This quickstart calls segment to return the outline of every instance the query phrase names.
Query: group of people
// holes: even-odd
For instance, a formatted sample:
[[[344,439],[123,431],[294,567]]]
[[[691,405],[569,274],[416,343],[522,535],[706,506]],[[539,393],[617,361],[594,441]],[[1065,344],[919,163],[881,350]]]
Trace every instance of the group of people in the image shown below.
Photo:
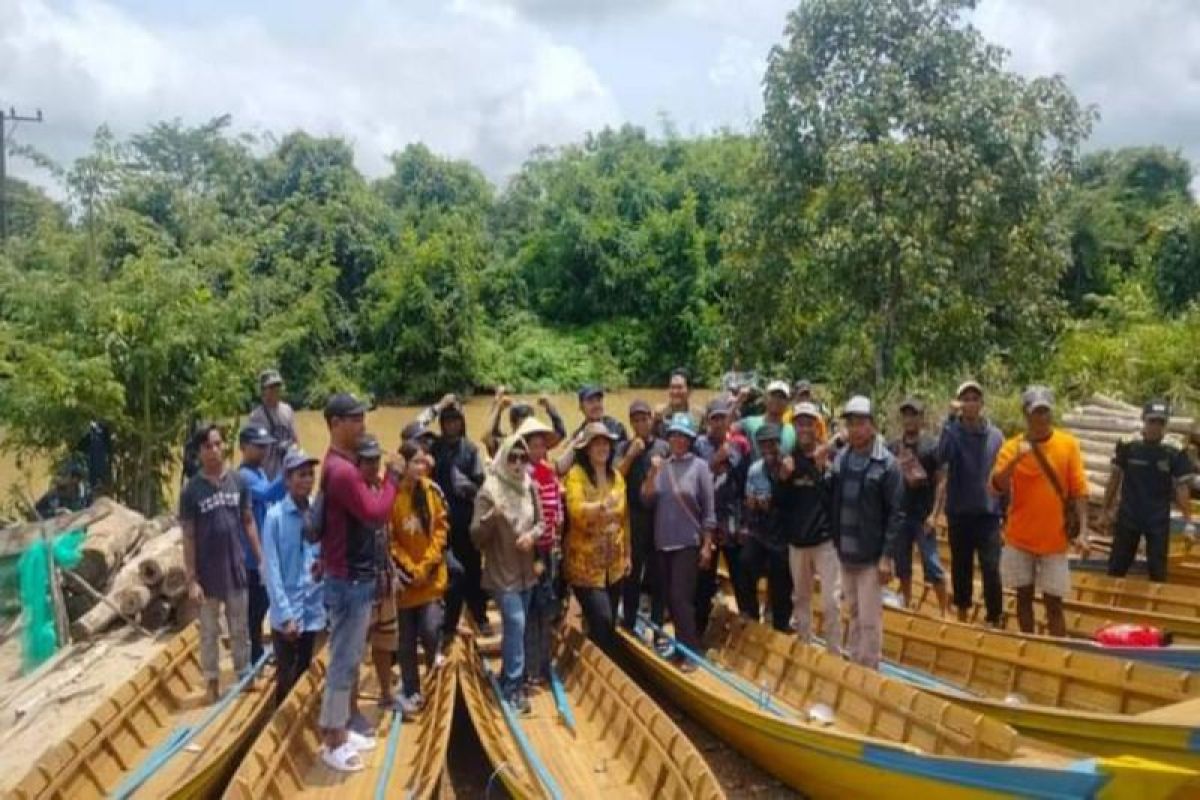
[[[358,705],[358,667],[370,647],[382,705],[411,716],[422,709],[420,661],[437,670],[466,610],[481,637],[494,633],[487,609],[493,603],[501,626],[501,694],[518,712],[530,709],[529,694],[551,679],[551,639],[573,597],[590,638],[604,650],[614,647],[617,625],[645,633],[683,671],[693,671],[725,563],[739,612],[875,668],[881,659],[884,588],[896,578],[905,602],[912,602],[914,548],[943,613],[971,614],[979,565],[986,622],[1001,624],[1004,587],[1015,589],[1021,630],[1034,630],[1034,591],[1041,591],[1049,633],[1064,635],[1062,600],[1069,588],[1068,549],[1087,544],[1087,481],[1077,439],[1054,425],[1051,391],[1033,386],[1021,396],[1026,429],[1006,440],[984,413],[984,388],[974,380],[961,384],[936,435],[919,398],[899,404],[900,433],[889,443],[881,434],[877,410],[866,396],[851,396],[835,421],[806,381],[768,383],[764,394],[734,386],[700,408],[693,405],[686,372],[672,373],[665,403],[631,402],[626,424],[607,413],[603,388],[586,385],[577,394],[583,421],[571,435],[548,397],[531,406],[498,391],[481,444],[469,440],[462,404],[449,394],[405,427],[392,454],[366,428],[367,407],[349,394],[333,395],[323,410],[331,443],[322,463],[298,449],[293,411],[281,400],[282,378],[271,370],[260,377],[263,401],[239,435],[242,466],[227,470],[221,429],[204,425],[194,439],[200,469],[185,485],[179,502],[191,591],[200,606],[202,664],[211,700],[218,696],[218,614],[226,616],[235,671],[244,677],[263,659],[262,624],[269,614],[280,703],[309,665],[318,636],[328,633],[329,657],[320,719],[325,763],[338,770],[362,769],[359,753],[376,745]],[[1147,403],[1143,437],[1117,447],[1105,521],[1115,530],[1110,571],[1122,575],[1145,536],[1153,579],[1163,579],[1171,500],[1179,502],[1189,536],[1194,532],[1186,499],[1191,460],[1163,441],[1167,407]],[[933,530],[944,514],[951,555],[949,592]],[[392,692],[392,667],[399,663],[400,687]]]

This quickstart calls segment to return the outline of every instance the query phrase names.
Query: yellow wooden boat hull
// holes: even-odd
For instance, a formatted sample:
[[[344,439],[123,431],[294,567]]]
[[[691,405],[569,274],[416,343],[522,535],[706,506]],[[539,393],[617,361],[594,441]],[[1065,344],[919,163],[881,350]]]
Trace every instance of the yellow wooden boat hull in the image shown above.
[[[1185,712],[1200,696],[1200,681],[1191,673],[1068,650],[1045,642],[1026,640],[948,622],[928,619],[900,609],[885,608],[884,656],[889,661],[962,687],[960,691],[920,682],[922,688],[1003,721],[1032,736],[1087,753],[1110,756],[1133,755],[1200,772],[1200,712]]]
[[[161,652],[126,682],[72,732],[68,739],[45,755],[11,792],[13,800],[99,800],[115,792],[153,750],[183,726],[195,723],[207,710],[199,701],[205,687],[199,664],[199,627],[193,624],[179,633]],[[241,694],[184,749],[156,770],[134,793],[134,797],[190,800],[215,796],[233,772],[241,756],[268,717],[271,705],[270,679],[259,689]]]
[[[454,710],[461,652],[459,647],[451,647],[447,661],[437,672],[423,675],[423,689],[428,703],[414,720],[399,723],[393,748],[389,739],[395,722],[391,714],[378,714],[377,748],[363,755],[365,769],[355,773],[339,773],[326,767],[320,760],[321,737],[318,722],[326,671],[326,653],[319,655],[263,729],[238,767],[223,795],[226,800],[244,800],[333,797],[339,800],[369,800],[381,790],[386,797],[426,800],[436,795],[441,785]],[[373,667],[363,665],[359,681],[365,695],[376,690]],[[364,713],[375,714],[374,703],[364,705]]]
[[[528,752],[515,735],[483,670],[484,659],[494,673],[500,660],[480,655],[473,639],[468,642],[460,674],[462,696],[487,756],[509,793],[515,798],[553,798],[554,794],[538,776],[539,768],[547,772],[564,798],[648,798],[678,800],[697,798],[716,800],[725,796],[710,768],[684,734],[649,697],[575,627],[567,627],[556,645],[554,658],[576,725],[572,732],[557,710],[550,690],[532,695],[533,713],[515,718],[521,735],[527,743]]]
[[[1192,776],[1191,772],[1131,757],[1092,760],[1058,761],[1056,765],[994,763],[983,760],[930,755],[902,742],[887,742],[780,717],[737,696],[715,691],[681,672],[631,633],[620,631],[621,641],[638,667],[687,712],[751,760],[807,796],[818,798],[890,798],[919,795],[923,800],[1028,796],[1061,797],[1098,797],[1113,800],[1142,800],[1171,797]],[[714,625],[720,624],[721,608],[714,611]],[[875,713],[862,707],[859,713]]]
[[[1074,571],[1072,575],[1072,589],[1073,599],[1101,606],[1110,606],[1178,617],[1200,618],[1200,593],[1191,588],[1167,583],[1156,583],[1140,577],[1117,578],[1097,573]]]

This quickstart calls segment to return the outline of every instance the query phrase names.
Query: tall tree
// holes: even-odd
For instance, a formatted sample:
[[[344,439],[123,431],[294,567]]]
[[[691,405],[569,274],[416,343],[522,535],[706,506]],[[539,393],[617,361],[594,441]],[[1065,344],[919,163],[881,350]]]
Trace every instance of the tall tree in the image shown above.
[[[900,373],[980,359],[991,349],[1020,347],[1052,326],[1057,313],[1056,286],[1068,259],[1065,239],[1055,222],[1054,205],[1092,121],[1059,78],[1027,80],[1005,70],[1006,52],[987,43],[962,17],[976,4],[971,0],[809,0],[789,15],[784,44],[771,50],[765,82],[761,205],[756,211],[752,235],[740,261],[733,313],[758,346],[758,355],[777,352],[804,365],[833,360],[846,383],[879,382]]]

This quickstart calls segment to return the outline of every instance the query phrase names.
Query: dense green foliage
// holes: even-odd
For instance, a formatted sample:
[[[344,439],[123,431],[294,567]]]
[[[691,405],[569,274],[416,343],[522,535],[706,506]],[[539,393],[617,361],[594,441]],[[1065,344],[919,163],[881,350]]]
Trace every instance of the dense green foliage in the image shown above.
[[[635,127],[598,131],[577,144],[535,151],[517,173],[496,186],[473,164],[443,158],[418,143],[392,155],[389,173],[373,181],[356,169],[348,143],[298,132],[265,141],[234,135],[225,117],[195,128],[168,121],[123,141],[101,128],[91,153],[65,168],[16,145],[60,182],[62,202],[10,180],[13,237],[0,247],[0,417],[7,447],[58,455],[94,420],[105,421],[114,433],[119,496],[149,508],[188,425],[198,416],[231,419],[250,405],[259,368],[281,366],[293,398],[311,406],[338,388],[398,401],[507,385],[521,391],[658,382],[679,365],[707,383],[731,366],[826,380],[834,395],[860,387],[887,398],[915,389],[936,397],[967,372],[1003,388],[1036,378],[1075,392],[1104,389],[1137,399],[1152,391],[1188,401],[1199,377],[1193,356],[1200,341],[1200,212],[1190,192],[1193,170],[1179,154],[1153,147],[1080,154],[1093,118],[1059,79],[1022,78],[1006,69],[1006,56],[963,21],[972,0],[808,0],[789,16],[784,40],[769,55],[762,121],[755,131],[682,138],[667,126],[657,137]]]

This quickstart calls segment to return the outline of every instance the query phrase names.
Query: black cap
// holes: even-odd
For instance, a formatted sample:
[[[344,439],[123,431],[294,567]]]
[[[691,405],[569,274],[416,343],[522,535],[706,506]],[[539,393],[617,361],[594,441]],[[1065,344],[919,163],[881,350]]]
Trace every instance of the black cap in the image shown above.
[[[1155,419],[1164,421],[1168,421],[1170,417],[1170,409],[1169,404],[1164,400],[1156,399],[1148,402],[1144,405],[1142,416],[1144,420],[1148,420]]]
[[[910,396],[903,400],[899,406],[899,411],[911,410],[918,414],[924,413],[924,405],[918,398]]]
[[[765,422],[760,426],[755,435],[755,441],[761,442],[781,439],[781,430],[778,424],[770,422]]]
[[[351,394],[347,393],[336,393],[329,398],[324,409],[324,415],[327,420],[337,417],[346,417],[363,415],[368,411],[367,406]]]
[[[259,427],[248,427],[241,430],[239,434],[239,443],[243,445],[257,445],[264,446],[273,444],[277,441],[270,433],[267,429]]]
[[[438,416],[439,421],[451,418],[464,418],[464,412],[461,403],[455,400],[442,408]]]
[[[604,389],[596,385],[585,385],[578,390],[578,398],[580,402],[596,396],[604,396]]]
[[[630,417],[632,417],[636,414],[642,413],[653,416],[653,411],[650,405],[645,400],[637,399],[630,403],[628,412]]]
[[[356,448],[356,453],[359,457],[366,458],[378,458],[382,456],[382,449],[377,437],[369,433],[364,433],[360,439]]]

